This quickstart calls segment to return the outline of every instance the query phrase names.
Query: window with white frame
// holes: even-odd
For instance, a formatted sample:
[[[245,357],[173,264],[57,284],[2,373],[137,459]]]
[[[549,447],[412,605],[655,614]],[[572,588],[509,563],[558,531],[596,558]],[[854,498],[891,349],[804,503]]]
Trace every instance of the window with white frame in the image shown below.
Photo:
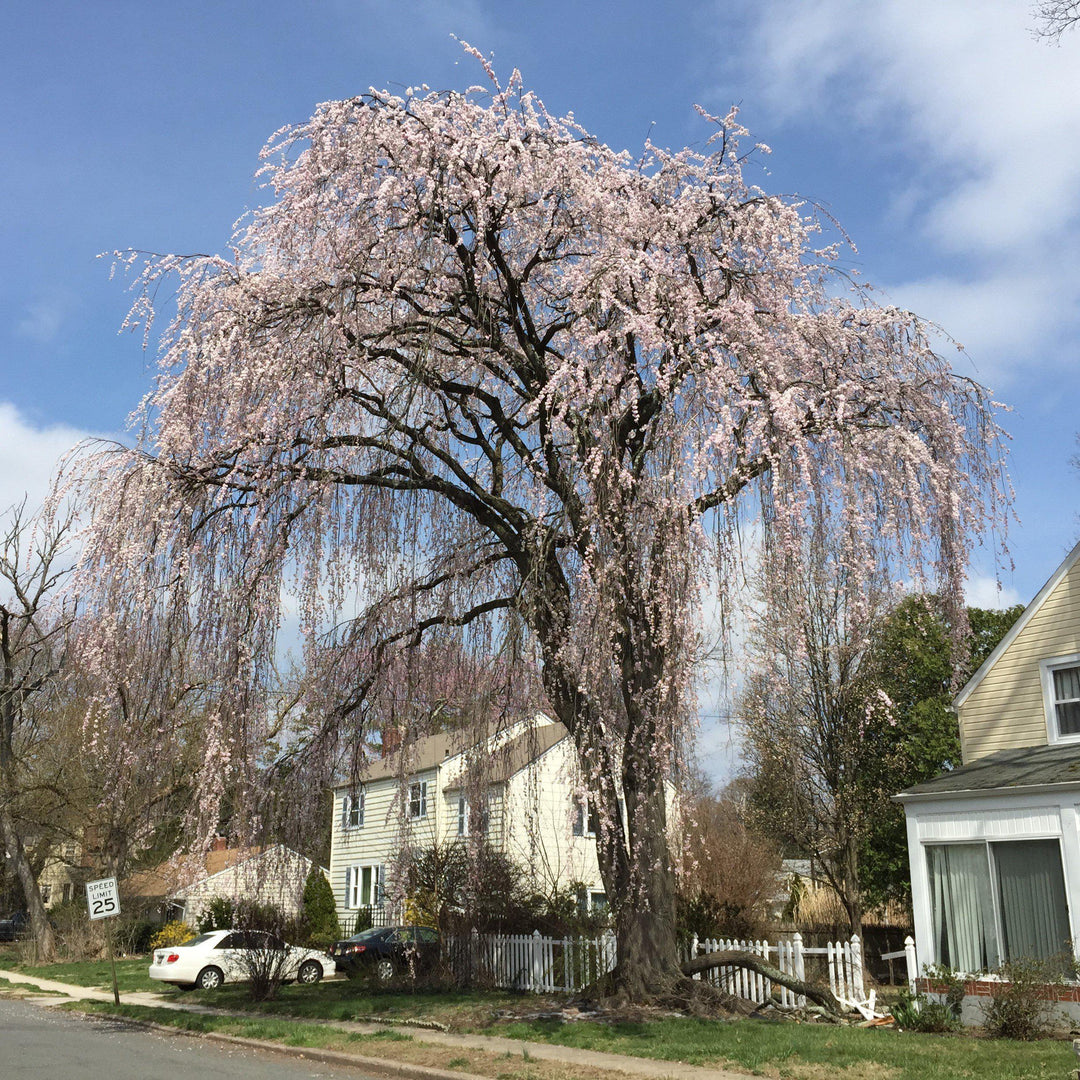
[[[1044,699],[1048,729],[1048,738],[1051,743],[1080,739],[1080,654],[1051,660],[1044,660],[1041,664]]]
[[[462,837],[467,837],[471,835],[486,835],[488,831],[490,812],[489,808],[490,800],[485,800],[485,804],[478,817],[474,817],[469,800],[466,795],[462,794],[458,798],[457,817],[457,836]]]
[[[595,837],[599,832],[599,823],[597,811],[589,800],[576,799],[574,805],[574,813],[572,831],[574,836]]]
[[[1069,947],[1071,935],[1059,839],[1037,839],[926,845],[934,961],[965,973],[994,970],[1008,960],[1051,958]]]
[[[427,812],[428,781],[418,781],[410,784],[408,791],[408,814],[410,819],[418,819],[426,817]]]
[[[384,871],[382,865],[355,865],[346,868],[345,907],[352,909],[381,905],[383,900]]]
[[[345,794],[343,798],[342,819],[342,827],[346,829],[354,829],[362,827],[364,823],[364,791],[362,787]]]

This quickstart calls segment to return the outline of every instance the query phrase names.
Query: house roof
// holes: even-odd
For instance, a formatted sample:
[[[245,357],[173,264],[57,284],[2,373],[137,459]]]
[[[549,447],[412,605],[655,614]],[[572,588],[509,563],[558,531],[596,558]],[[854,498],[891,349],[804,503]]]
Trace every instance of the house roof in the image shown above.
[[[504,746],[494,751],[483,777],[489,783],[503,782],[522,770],[568,736],[566,728],[559,722],[538,728],[527,730],[511,740]],[[463,786],[464,776],[446,786],[445,790],[450,791]]]
[[[229,848],[208,851],[205,856],[189,855],[168,860],[152,868],[134,873],[125,880],[123,888],[125,894],[134,897],[165,897],[174,895],[178,890],[213,876],[260,854],[268,849],[261,845],[247,848]]]
[[[1003,791],[1018,793],[1028,789],[1044,789],[1049,787],[1080,786],[1080,744],[1073,743],[1004,750],[981,757],[923,783],[912,786],[893,798],[904,801],[942,797],[986,794]]]
[[[980,667],[960,691],[954,701],[955,708],[961,706],[1023,630],[1068,573],[1080,557],[1080,543],[1078,543],[1054,572],[1039,592]]]
[[[415,774],[436,768],[448,759],[477,748],[484,739],[477,739],[474,731],[461,730],[439,733],[418,739],[409,746],[404,762],[400,754],[392,753],[371,763],[363,778],[364,782],[393,778],[405,774]],[[490,753],[489,782],[499,782],[509,778],[569,735],[566,729],[560,722],[549,722],[529,727]],[[337,785],[338,789],[351,786],[351,782],[347,781]]]

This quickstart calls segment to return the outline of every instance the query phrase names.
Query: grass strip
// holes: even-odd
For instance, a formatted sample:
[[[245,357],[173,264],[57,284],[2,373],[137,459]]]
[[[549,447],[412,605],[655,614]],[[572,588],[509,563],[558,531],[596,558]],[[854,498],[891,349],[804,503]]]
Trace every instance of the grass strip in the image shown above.
[[[1052,1038],[1029,1043],[958,1036],[939,1036],[889,1030],[750,1020],[722,1022],[681,1017],[640,1023],[595,1024],[548,1021],[521,1022],[498,1026],[497,1033],[508,1037],[648,1058],[739,1069],[784,1080],[998,1080],[1057,1080],[1070,1075],[1076,1061],[1070,1042]]]
[[[112,976],[108,960],[59,963],[44,965],[33,965],[20,962],[16,957],[5,957],[1,966],[21,974],[87,987],[112,990]],[[135,957],[116,960],[117,980],[120,993],[160,989],[160,985],[151,981],[148,976],[149,958]]]
[[[156,1023],[197,1034],[215,1033],[276,1043],[293,1048],[331,1050],[490,1077],[494,1080],[628,1080],[625,1073],[530,1059],[524,1049],[521,1055],[496,1053],[466,1048],[449,1055],[445,1046],[424,1045],[408,1034],[393,1029],[370,1033],[346,1032],[326,1024],[308,1024],[278,1019],[212,1016],[151,1007],[97,1002],[70,1003],[66,1008],[99,1015],[117,1016]]]

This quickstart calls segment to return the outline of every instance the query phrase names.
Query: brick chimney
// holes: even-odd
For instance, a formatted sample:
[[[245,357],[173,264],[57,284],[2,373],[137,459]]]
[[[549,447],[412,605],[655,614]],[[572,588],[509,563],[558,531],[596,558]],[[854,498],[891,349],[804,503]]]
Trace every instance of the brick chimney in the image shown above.
[[[226,838],[219,836],[215,836],[211,846],[211,851],[217,852],[227,850],[228,843]]]
[[[389,723],[383,726],[381,733],[381,756],[385,758],[397,752],[401,745],[402,737],[400,728],[395,725]]]

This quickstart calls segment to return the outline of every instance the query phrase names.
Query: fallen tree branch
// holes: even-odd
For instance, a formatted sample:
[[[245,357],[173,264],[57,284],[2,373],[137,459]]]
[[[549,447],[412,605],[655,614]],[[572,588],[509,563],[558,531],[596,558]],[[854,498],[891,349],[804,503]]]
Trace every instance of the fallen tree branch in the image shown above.
[[[842,1016],[843,1010],[839,1002],[828,989],[801,981],[773,966],[756,954],[739,950],[724,950],[706,953],[690,959],[681,965],[682,974],[689,976],[718,967],[741,967],[752,971],[813,1001],[834,1016]]]

